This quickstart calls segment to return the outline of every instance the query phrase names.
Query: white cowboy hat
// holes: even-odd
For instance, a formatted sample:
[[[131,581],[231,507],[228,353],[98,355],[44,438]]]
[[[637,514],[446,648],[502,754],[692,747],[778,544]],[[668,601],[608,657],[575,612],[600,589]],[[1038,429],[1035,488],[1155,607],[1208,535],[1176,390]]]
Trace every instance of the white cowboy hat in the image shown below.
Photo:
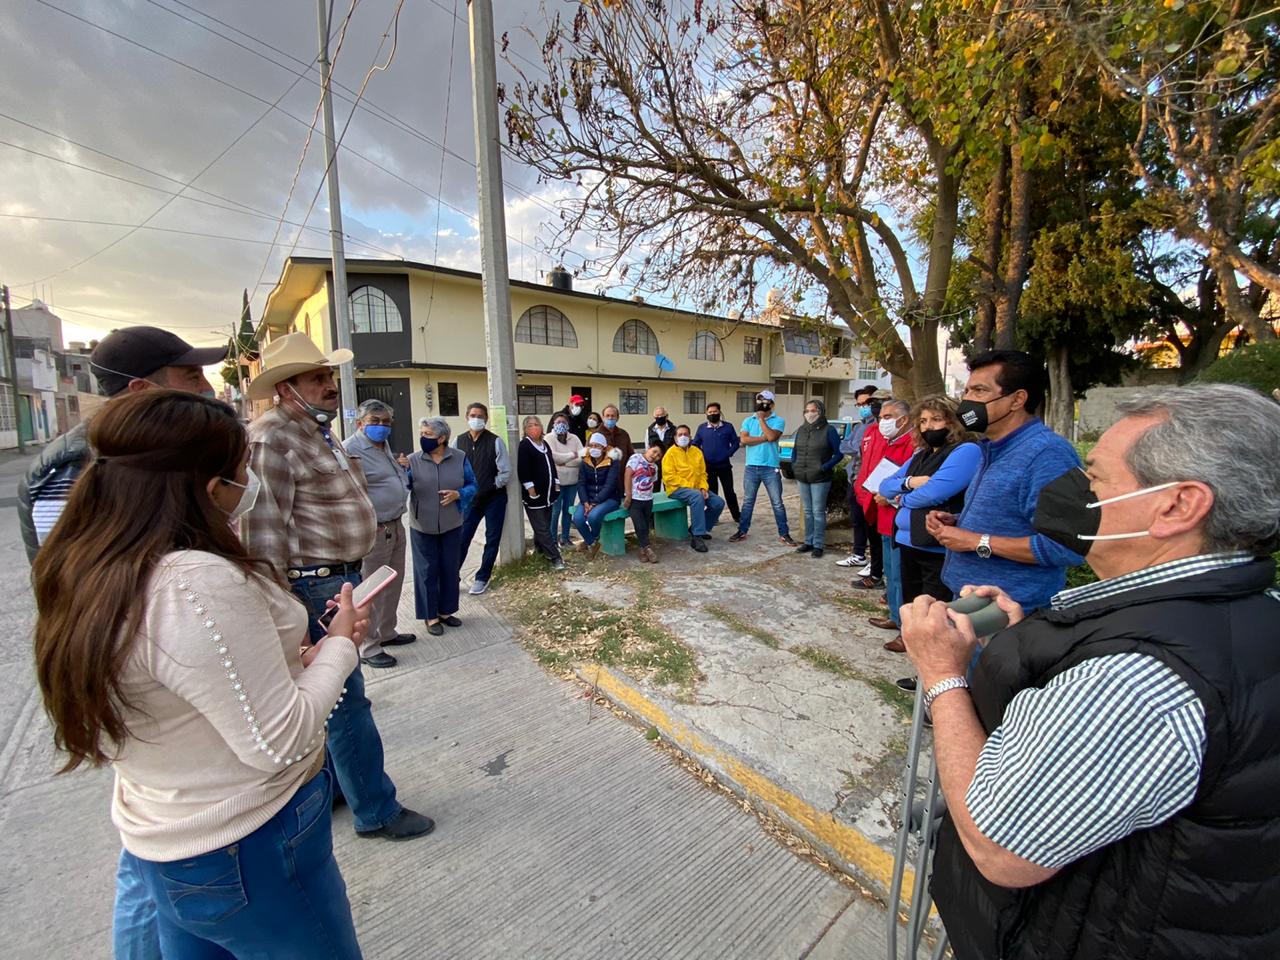
[[[267,400],[274,394],[274,388],[279,382],[320,367],[334,367],[350,362],[354,356],[353,351],[343,348],[324,355],[313,340],[304,333],[292,333],[272,341],[261,349],[262,371],[250,382],[245,395],[252,401]]]

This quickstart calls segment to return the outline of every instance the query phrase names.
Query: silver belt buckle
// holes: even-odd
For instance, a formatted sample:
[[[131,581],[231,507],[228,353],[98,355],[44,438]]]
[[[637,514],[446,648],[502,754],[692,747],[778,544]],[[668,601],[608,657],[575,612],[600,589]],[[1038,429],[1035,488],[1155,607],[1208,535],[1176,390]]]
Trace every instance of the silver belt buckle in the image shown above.
[[[313,575],[319,578],[325,578],[331,575],[331,567],[323,566],[316,569]]]

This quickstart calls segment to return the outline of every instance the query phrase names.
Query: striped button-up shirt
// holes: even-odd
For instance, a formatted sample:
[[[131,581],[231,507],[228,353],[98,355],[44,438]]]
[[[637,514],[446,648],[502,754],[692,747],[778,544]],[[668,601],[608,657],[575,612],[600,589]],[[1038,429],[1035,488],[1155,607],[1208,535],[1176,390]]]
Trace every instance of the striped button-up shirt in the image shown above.
[[[965,800],[969,813],[983,835],[1014,854],[1046,868],[1059,868],[1134,832],[1163,822],[1190,805],[1198,786],[1206,739],[1204,706],[1189,685],[1171,667],[1144,653],[1124,653],[1089,659],[1058,674],[1043,687],[1020,691],[1011,701],[1002,722],[984,744]],[[1186,558],[1058,593],[1051,601],[1053,609],[1062,609],[1252,561],[1249,553],[1227,553]]]
[[[370,550],[374,541],[377,521],[359,461],[348,457],[339,442],[313,420],[283,403],[254,420],[249,426],[250,465],[261,481],[261,489],[254,507],[241,521],[241,538],[252,555],[269,561],[283,574],[288,568],[338,562],[359,562]]]

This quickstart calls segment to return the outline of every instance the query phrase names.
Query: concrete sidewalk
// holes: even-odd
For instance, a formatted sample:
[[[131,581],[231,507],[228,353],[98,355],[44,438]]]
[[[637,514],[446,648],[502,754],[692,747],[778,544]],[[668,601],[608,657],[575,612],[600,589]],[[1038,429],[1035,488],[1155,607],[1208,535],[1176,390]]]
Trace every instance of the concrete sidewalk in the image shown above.
[[[435,836],[401,844],[356,839],[346,810],[335,815],[336,854],[347,880],[361,942],[368,958],[634,957],[639,958],[883,958],[884,911],[855,888],[786,849],[730,798],[691,776],[639,728],[583,696],[583,687],[548,676],[511,638],[511,631],[486,598],[463,598],[464,627],[434,638],[396,649],[399,667],[365,673],[387,749],[387,764],[404,802],[438,820]],[[109,772],[54,777],[50,730],[29,698],[0,759],[0,863],[0,930],[6,958],[107,957],[117,838],[109,822]],[[411,588],[402,602],[402,628],[412,627]],[[11,679],[29,683],[29,666]]]
[[[727,516],[714,532],[707,555],[694,553],[685,541],[659,545],[659,564],[640,564],[632,542],[625,557],[587,559],[580,553],[566,552],[570,568],[567,580],[532,579],[498,587],[495,598],[517,619],[535,603],[536,591],[564,593],[566,603],[583,609],[584,636],[592,636],[612,611],[629,626],[614,629],[621,637],[622,654],[615,653],[612,636],[595,646],[582,641],[556,644],[541,618],[525,626],[524,639],[545,663],[571,664],[578,677],[712,772],[721,782],[786,824],[833,864],[882,897],[889,886],[912,698],[893,682],[914,672],[905,656],[884,651],[882,644],[895,634],[869,625],[868,616],[884,614],[879,591],[853,590],[854,571],[836,566],[852,542],[847,523],[828,530],[825,557],[815,560],[779,542],[767,499],[760,499],[748,540],[734,545],[727,540],[736,527]],[[628,656],[627,637],[657,632],[682,648],[695,667],[682,683],[645,667],[645,656]],[[802,539],[802,520],[794,482],[784,482],[784,496],[794,538]]]

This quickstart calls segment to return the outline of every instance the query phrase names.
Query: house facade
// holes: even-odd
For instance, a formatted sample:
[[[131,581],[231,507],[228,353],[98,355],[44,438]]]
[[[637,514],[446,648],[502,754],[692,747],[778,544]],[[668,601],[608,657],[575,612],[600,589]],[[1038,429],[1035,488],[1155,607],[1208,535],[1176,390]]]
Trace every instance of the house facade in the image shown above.
[[[617,404],[623,427],[638,441],[659,406],[666,408],[675,424],[700,422],[707,402],[721,402],[726,418],[737,424],[752,412],[755,392],[771,388],[790,431],[799,423],[804,402],[812,396],[823,399],[834,416],[867,365],[839,330],[794,321],[750,322],[576,291],[568,273],[552,272],[547,285],[517,281],[510,282],[518,401],[509,414],[551,416],[575,393],[585,396],[592,411]],[[372,396],[386,400],[396,411],[395,448],[413,449],[419,417],[442,416],[460,432],[468,403],[489,400],[481,277],[477,273],[403,261],[348,259],[348,285],[359,402]],[[328,259],[290,257],[267,301],[259,330],[265,341],[292,332],[305,332],[326,352],[334,348],[331,265]]]

